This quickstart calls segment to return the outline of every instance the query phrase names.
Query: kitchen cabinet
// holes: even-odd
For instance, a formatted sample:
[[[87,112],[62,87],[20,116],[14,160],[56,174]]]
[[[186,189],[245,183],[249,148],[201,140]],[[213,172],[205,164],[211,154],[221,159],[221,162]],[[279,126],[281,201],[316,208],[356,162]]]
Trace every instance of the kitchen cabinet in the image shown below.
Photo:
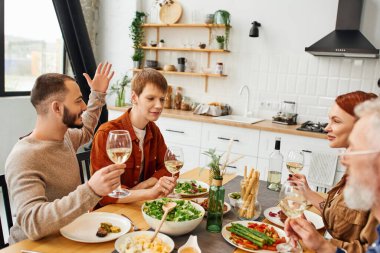
[[[160,117],[160,119],[156,122],[165,140],[166,146],[177,146],[182,148],[184,155],[184,168],[180,171],[185,172],[199,166],[200,145],[201,141],[201,135],[202,123],[184,120],[180,120],[176,119]]]
[[[211,40],[211,35],[212,29],[220,28],[225,29],[226,25],[214,24],[143,24],[143,28],[156,28],[156,42],[160,41],[160,29],[175,28],[182,28],[186,29],[191,28],[195,29],[204,28],[208,29],[208,41],[210,46]],[[229,50],[207,48],[203,49],[199,48],[200,47],[194,48],[168,47],[161,47],[143,46],[142,48],[145,50],[150,50],[155,52],[155,60],[158,61],[159,59],[159,51],[179,51],[190,52],[207,53],[207,69],[210,69],[211,53],[229,53]],[[165,75],[168,74],[172,75],[189,76],[203,77],[205,80],[205,92],[207,92],[208,86],[208,77],[219,78],[223,78],[228,76],[224,74],[218,74],[206,72],[189,72],[167,71],[162,71],[158,71]],[[134,69],[134,72],[143,71],[140,69]]]

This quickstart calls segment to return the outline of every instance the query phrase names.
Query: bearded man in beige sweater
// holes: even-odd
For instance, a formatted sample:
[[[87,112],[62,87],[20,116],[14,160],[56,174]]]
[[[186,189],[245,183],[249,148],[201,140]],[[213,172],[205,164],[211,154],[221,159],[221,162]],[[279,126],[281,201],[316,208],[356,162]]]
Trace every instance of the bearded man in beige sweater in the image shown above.
[[[74,79],[65,75],[52,73],[42,75],[38,77],[31,92],[31,101],[37,112],[37,118],[35,127],[31,134],[24,137],[17,142],[7,159],[5,167],[5,174],[10,196],[13,216],[15,220],[14,225],[11,229],[9,241],[10,244],[26,239],[37,240],[49,235],[57,233],[59,229],[71,222],[76,218],[94,207],[102,197],[114,190],[120,183],[120,176],[123,172],[125,165],[111,165],[103,168],[95,173],[86,184],[81,184],[78,163],[76,157],[76,153],[79,147],[91,140],[105,101],[106,92],[110,81],[114,73],[111,69],[111,64],[99,64],[93,80],[86,73],[84,75],[91,89],[88,105],[84,103],[80,89]]]

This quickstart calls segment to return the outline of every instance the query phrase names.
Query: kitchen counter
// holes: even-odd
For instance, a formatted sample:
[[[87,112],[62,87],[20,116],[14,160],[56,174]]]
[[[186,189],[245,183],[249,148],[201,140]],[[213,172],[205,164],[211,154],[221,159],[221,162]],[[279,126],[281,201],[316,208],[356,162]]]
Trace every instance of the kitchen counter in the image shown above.
[[[162,113],[162,117],[172,118],[202,122],[216,124],[238,127],[245,128],[267,131],[293,135],[309,137],[322,139],[326,139],[326,135],[321,133],[308,132],[295,130],[301,125],[289,125],[273,124],[270,120],[266,120],[253,124],[242,123],[220,120],[216,120],[215,117],[199,115],[194,114],[190,111],[185,111],[170,109],[165,109]],[[108,110],[125,111],[129,108],[127,107],[120,107],[108,106]]]

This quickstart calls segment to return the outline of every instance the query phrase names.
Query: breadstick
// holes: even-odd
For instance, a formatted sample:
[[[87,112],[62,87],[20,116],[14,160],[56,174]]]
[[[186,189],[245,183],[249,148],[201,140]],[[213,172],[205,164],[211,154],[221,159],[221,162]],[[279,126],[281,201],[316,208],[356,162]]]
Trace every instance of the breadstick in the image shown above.
[[[245,166],[244,169],[244,180],[248,179],[247,178],[247,166]]]

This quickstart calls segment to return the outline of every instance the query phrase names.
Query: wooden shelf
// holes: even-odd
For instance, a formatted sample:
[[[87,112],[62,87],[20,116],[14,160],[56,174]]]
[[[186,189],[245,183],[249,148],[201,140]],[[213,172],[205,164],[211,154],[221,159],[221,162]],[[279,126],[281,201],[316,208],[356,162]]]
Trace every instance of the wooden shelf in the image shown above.
[[[165,74],[179,75],[186,76],[191,76],[208,77],[226,77],[229,75],[208,73],[196,72],[184,72],[172,71],[168,71],[158,70],[160,73]],[[143,70],[141,69],[133,69],[133,71],[137,72],[141,72]]]
[[[175,24],[171,24],[151,23],[149,24],[144,24],[141,26],[146,27],[158,28],[165,27],[169,27],[188,28],[224,28],[227,26],[223,24],[204,24],[206,23],[200,24],[183,24],[185,23],[179,24],[181,23]],[[232,27],[230,26],[229,26],[230,28]]]
[[[207,48],[203,49],[197,48],[182,48],[164,47],[158,47],[146,46],[141,47],[146,50],[150,50],[167,51],[180,51],[199,52],[204,52],[223,53],[227,53],[231,52],[229,50],[217,49],[213,49]]]

